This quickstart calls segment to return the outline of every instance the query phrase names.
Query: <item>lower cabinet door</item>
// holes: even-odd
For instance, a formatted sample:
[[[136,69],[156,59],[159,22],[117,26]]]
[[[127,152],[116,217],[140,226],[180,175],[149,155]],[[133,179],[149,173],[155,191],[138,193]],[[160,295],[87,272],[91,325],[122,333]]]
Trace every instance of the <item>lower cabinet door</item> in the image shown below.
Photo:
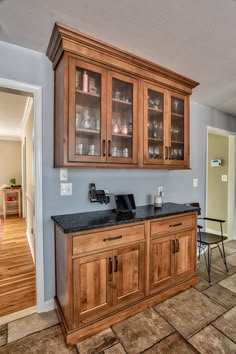
[[[113,269],[114,279],[114,296],[113,300],[115,305],[123,303],[131,303],[138,299],[144,297],[144,282],[145,264],[144,247],[144,243],[134,245],[120,248],[114,251],[114,265]]]
[[[73,260],[73,280],[74,302],[74,322],[80,321],[89,316],[98,316],[103,313],[112,306],[113,289],[112,288],[113,277],[112,270],[112,262],[113,256],[112,252],[105,252],[85,257],[78,258]]]
[[[175,256],[174,258],[175,246],[175,236],[165,236],[152,240],[151,239],[150,248],[150,291],[151,293],[162,289],[171,285],[174,280],[174,262]]]
[[[176,242],[175,265],[175,279],[178,280],[178,279],[183,277],[184,278],[189,275],[193,274],[195,272],[196,256],[196,230],[188,230],[190,231],[185,231],[176,235]]]

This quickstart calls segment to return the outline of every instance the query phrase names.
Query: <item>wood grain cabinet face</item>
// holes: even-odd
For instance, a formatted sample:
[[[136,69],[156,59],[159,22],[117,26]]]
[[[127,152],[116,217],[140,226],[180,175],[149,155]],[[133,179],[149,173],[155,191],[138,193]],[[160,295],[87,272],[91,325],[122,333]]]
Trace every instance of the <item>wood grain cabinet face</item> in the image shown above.
[[[195,271],[196,257],[196,245],[195,230],[190,230],[176,235],[176,242],[175,265],[175,279],[183,278],[191,274]]]
[[[144,284],[145,266],[144,259],[145,261],[144,252],[144,243],[139,244],[122,248],[114,252],[114,283],[115,287],[114,296],[114,304],[129,303],[141,298],[144,297]]]
[[[169,286],[174,280],[174,274],[175,260],[173,256],[174,249],[173,246],[175,242],[175,236],[165,236],[157,239],[151,240],[150,247],[150,288],[151,292],[157,288],[160,289],[164,287]]]
[[[69,162],[86,163],[124,164],[137,164],[137,116],[138,112],[137,107],[137,92],[138,80],[128,76],[109,71],[101,67],[72,58],[69,58],[69,114],[68,125],[69,129],[68,146],[68,158]]]
[[[55,71],[55,102],[54,167],[80,167],[149,168],[165,168],[180,169],[189,167],[189,97],[198,83],[153,63],[78,32],[60,24],[55,24],[47,52]]]
[[[77,322],[85,318],[93,315],[102,313],[112,306],[113,298],[113,292],[112,285],[113,279],[112,268],[112,251],[80,258],[73,260],[73,280],[74,296],[73,294],[74,302],[74,321]]]
[[[144,165],[168,166],[185,167],[189,166],[189,145],[188,104],[188,98],[185,96],[173,93],[170,91],[162,89],[150,83],[145,83],[144,86],[144,148]]]
[[[196,223],[196,217],[193,213],[189,215],[160,220],[151,223],[151,237],[153,237],[150,242],[150,293],[161,290],[194,274],[196,270],[196,227],[193,228]]]

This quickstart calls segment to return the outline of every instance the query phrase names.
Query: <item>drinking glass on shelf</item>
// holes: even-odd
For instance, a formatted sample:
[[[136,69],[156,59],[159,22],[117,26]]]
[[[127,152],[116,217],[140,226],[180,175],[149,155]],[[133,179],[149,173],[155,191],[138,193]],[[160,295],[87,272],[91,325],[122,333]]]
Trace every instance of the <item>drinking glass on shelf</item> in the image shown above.
[[[154,158],[158,159],[159,155],[160,155],[160,151],[159,146],[156,146],[154,150]]]
[[[84,144],[80,143],[76,145],[76,154],[82,155],[83,153],[83,145]]]
[[[178,151],[178,156],[180,160],[181,160],[183,156],[183,152],[181,148],[179,148]]]
[[[128,158],[128,154],[129,154],[128,148],[124,148],[123,151],[123,157]]]
[[[154,154],[154,147],[153,146],[149,146],[148,150],[149,158],[153,158]]]
[[[174,108],[174,112],[177,113],[178,111],[179,105],[179,101],[178,100],[174,100],[173,104]]]

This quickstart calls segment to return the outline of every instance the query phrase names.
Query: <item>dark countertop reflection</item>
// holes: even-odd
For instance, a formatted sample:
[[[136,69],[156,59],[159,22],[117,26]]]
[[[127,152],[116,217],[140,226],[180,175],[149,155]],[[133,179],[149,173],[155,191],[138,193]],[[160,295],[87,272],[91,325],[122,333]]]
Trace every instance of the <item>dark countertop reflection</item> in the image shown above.
[[[57,224],[64,233],[70,233],[112,226],[125,224],[147,220],[159,218],[174,215],[191,212],[198,211],[198,207],[189,206],[184,204],[168,203],[164,203],[162,208],[154,208],[153,205],[140,206],[136,208],[131,218],[124,219],[119,217],[116,213],[111,210],[107,210],[90,212],[78,213],[52,216],[52,220]]]

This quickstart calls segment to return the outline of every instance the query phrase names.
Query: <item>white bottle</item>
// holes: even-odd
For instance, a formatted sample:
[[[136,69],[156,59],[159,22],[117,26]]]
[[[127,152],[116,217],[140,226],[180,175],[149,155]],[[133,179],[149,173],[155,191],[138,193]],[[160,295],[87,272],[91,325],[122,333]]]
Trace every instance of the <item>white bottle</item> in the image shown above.
[[[88,92],[88,75],[86,71],[86,69],[83,74],[83,85],[82,89],[84,92]]]
[[[161,193],[160,191],[159,195],[154,196],[154,207],[157,208],[161,208],[163,203],[162,191]]]

